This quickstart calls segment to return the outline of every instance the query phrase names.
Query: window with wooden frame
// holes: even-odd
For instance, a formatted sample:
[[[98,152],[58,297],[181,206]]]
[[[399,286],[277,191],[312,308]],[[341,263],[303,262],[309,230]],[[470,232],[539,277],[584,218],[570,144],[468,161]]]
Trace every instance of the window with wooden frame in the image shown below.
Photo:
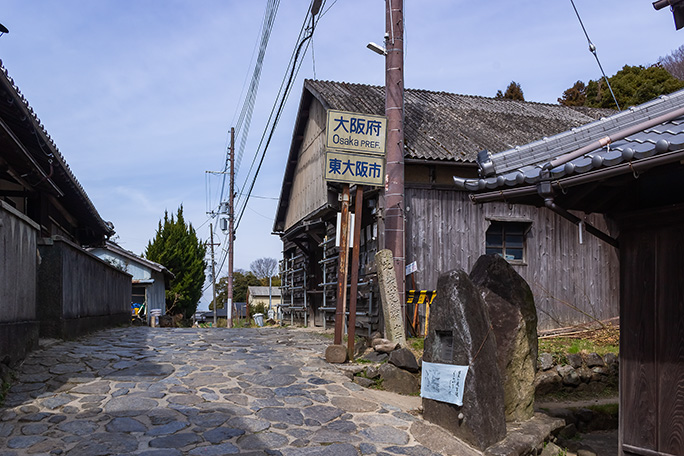
[[[525,236],[530,226],[529,222],[492,221],[486,233],[486,254],[496,254],[506,259],[509,263],[518,264],[525,264]]]

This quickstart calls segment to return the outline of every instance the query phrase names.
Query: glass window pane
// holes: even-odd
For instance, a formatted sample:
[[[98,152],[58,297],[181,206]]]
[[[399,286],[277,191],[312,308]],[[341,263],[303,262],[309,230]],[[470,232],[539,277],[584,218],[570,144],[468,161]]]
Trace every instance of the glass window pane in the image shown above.
[[[501,234],[503,231],[503,224],[499,223],[492,223],[488,229],[487,231],[488,235],[489,233],[496,234],[496,233]]]
[[[522,224],[518,223],[511,223],[506,225],[506,233],[509,234],[516,234],[523,235],[524,233],[524,228]]]
[[[498,233],[487,233],[486,240],[487,246],[492,246],[492,247],[496,246],[500,247],[503,246],[503,238],[502,234]]]
[[[522,248],[516,249],[507,248],[506,251],[506,259],[511,260],[522,260],[523,258],[523,250]]]
[[[490,247],[486,248],[486,254],[497,254],[502,255],[502,249],[498,248],[488,248]]]
[[[507,232],[506,237],[506,247],[518,248],[522,248],[523,246],[523,237],[522,235],[514,234],[508,234]]]

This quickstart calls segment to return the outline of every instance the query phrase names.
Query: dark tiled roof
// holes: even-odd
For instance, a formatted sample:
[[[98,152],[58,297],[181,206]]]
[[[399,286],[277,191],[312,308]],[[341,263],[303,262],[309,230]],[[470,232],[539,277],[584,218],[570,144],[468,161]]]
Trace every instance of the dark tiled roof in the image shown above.
[[[438,162],[462,162],[474,163],[480,150],[502,151],[547,135],[551,135],[590,122],[615,111],[602,109],[574,108],[556,105],[506,100],[413,89],[405,89],[405,157],[409,159],[428,160]],[[331,81],[305,80],[285,171],[273,230],[278,233],[284,229],[284,223],[301,142],[308,119],[309,104],[314,97],[324,108],[377,115],[385,115],[385,87]]]
[[[406,158],[473,162],[480,150],[500,151],[578,126],[613,112],[601,109],[573,108],[557,105],[506,100],[413,89],[405,89],[405,140]],[[385,87],[326,81],[306,80],[304,85],[326,108],[347,111],[379,115],[385,115]]]
[[[86,225],[99,235],[110,235],[114,233],[112,224],[103,220],[85,191],[72,172],[63,156],[34,111],[9,75],[7,70],[0,60],[0,93],[3,93],[7,108],[6,112],[13,112],[3,117],[2,121],[8,124],[13,132],[26,148],[36,163],[42,163],[46,170],[50,159],[55,169],[51,178],[58,186],[59,190],[64,193],[61,197],[61,202]]]
[[[550,168],[550,179],[558,179],[614,166],[624,163],[635,163],[653,156],[684,149],[684,115],[676,115],[677,110],[684,108],[684,90],[682,90],[605,118],[551,137],[542,139],[518,148],[478,158],[481,174],[486,177],[479,179],[455,179],[458,185],[472,191],[510,187],[533,184],[541,180],[542,169],[555,158],[579,149],[608,136],[621,138],[620,131],[637,128],[646,121],[656,121],[662,116],[670,116],[674,113],[675,117],[650,127],[646,127],[621,139],[617,139],[607,145],[590,150],[578,157],[554,167]]]

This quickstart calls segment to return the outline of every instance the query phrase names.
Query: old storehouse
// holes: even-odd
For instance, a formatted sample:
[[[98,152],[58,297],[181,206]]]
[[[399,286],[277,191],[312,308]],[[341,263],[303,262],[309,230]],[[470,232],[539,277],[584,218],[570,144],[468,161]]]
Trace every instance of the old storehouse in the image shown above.
[[[616,316],[618,307],[617,256],[614,248],[594,239],[587,239],[579,244],[577,230],[554,213],[501,202],[474,206],[467,193],[454,186],[453,175],[476,177],[478,173],[476,159],[481,150],[501,151],[587,123],[606,115],[607,111],[408,89],[405,93],[405,182],[406,264],[416,262],[417,270],[407,281],[407,289],[434,290],[440,273],[456,268],[470,269],[479,256],[485,253],[498,253],[505,257],[530,284],[534,292],[541,329]],[[283,308],[299,317],[314,318],[315,325],[324,325],[324,319],[334,317],[337,253],[334,242],[339,185],[326,183],[323,176],[326,110],[331,109],[377,115],[384,115],[384,88],[357,84],[307,80],[304,85],[282,186],[274,229],[283,241],[282,277],[283,281]],[[380,319],[373,255],[383,244],[381,188],[365,191],[362,218],[361,255],[358,321],[368,329]],[[586,216],[590,222],[606,228],[602,216]],[[585,265],[580,271],[569,266],[576,261]]]

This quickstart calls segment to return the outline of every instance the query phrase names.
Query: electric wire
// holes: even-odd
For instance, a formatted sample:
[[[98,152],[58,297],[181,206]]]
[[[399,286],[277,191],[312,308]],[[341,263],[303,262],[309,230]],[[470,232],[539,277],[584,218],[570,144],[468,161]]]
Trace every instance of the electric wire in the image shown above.
[[[291,64],[288,68],[289,77],[286,75],[287,80],[279,91],[279,100],[277,99],[271,112],[267,126],[261,139],[254,158],[256,159],[259,149],[262,149],[261,157],[248,191],[237,219],[235,230],[237,230],[244,214],[245,209],[264,160],[266,152],[268,149],[286,102],[291,92],[293,82],[300,69],[304,59],[299,57],[302,47],[306,44],[304,56],[310,43],[310,39],[313,35],[317,23],[320,19],[320,16],[311,18],[311,27],[307,27],[311,6],[308,11],[300,32],[300,38],[303,30],[309,34],[300,40],[290,60]],[[267,139],[266,136],[270,125],[270,131]]]
[[[236,125],[235,129],[239,137],[238,147],[236,152],[235,169],[239,169],[241,162],[248,135],[259,86],[263,66],[263,62],[268,44],[270,40],[271,33],[277,14],[280,0],[268,0],[262,21],[261,34],[259,49],[250,84],[241,112]],[[225,174],[222,181],[219,199],[219,206],[224,199],[226,178]],[[229,150],[227,147],[223,171],[226,172],[230,164],[229,154]]]
[[[259,150],[263,142],[264,137],[269,128],[277,105],[287,78],[287,74],[293,64],[297,47],[292,53],[289,60],[285,75],[282,81],[273,106],[270,113],[258,147],[257,147],[249,169],[245,176],[245,180],[241,188],[243,189],[246,187],[259,154]],[[302,37],[305,32],[308,18],[308,11],[307,13],[307,17],[301,27],[298,35],[297,42],[298,44],[302,39]],[[241,204],[241,198],[236,203],[237,205]]]
[[[317,23],[330,8],[311,18],[311,26],[307,27],[313,3],[312,1],[300,31],[295,49],[292,54],[284,77],[254,156],[249,170],[246,174],[244,183],[237,194],[236,206],[242,204],[234,229],[236,233],[252,194],[253,189],[263,164],[266,153],[272,139],[295,80],[304,61],[304,57],[307,51]],[[220,276],[228,256],[228,249],[223,248],[219,267],[216,276]],[[244,192],[259,155],[260,150],[261,155],[247,192]],[[303,46],[305,52],[300,56]],[[325,0],[322,5],[325,5]]]
[[[607,85],[614,101],[617,107],[618,111],[622,110],[621,109],[608,79],[604,71],[597,54],[596,47],[590,39],[587,31],[582,21],[578,11],[574,3],[574,0],[570,0],[571,3],[579,22],[587,40],[589,47],[590,52],[594,55],[600,70]]]

